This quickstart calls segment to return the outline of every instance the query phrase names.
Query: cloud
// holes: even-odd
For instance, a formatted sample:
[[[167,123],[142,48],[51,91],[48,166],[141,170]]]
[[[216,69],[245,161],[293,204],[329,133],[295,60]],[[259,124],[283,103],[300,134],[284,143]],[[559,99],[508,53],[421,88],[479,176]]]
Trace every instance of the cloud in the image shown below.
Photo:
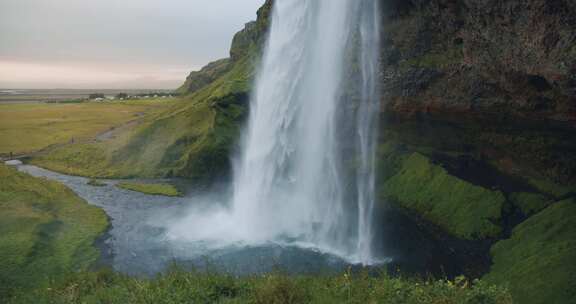
[[[0,88],[37,88],[41,89],[58,88],[108,89],[173,89],[183,82],[183,76],[189,72],[187,68],[170,67],[159,65],[142,64],[134,65],[110,64],[74,63],[59,64],[18,62],[10,61],[0,61]]]
[[[74,70],[80,74],[76,75],[76,81],[93,79],[92,75],[100,73],[94,70],[81,71],[80,66],[88,68],[93,65],[105,65],[108,70],[121,74],[136,74],[138,68],[152,74],[156,68],[161,75],[157,79],[164,79],[169,70],[187,71],[178,76],[182,81],[189,70],[199,68],[210,61],[227,56],[232,36],[247,22],[256,18],[256,10],[265,0],[107,0],[89,1],[67,0],[1,0],[0,8],[0,71],[8,61],[17,64],[37,64],[40,70],[47,66],[58,66],[67,71]],[[52,76],[51,84],[61,76],[68,86],[75,81],[66,79],[69,74],[62,71]],[[35,81],[45,75],[39,74],[29,76]],[[9,79],[0,78],[0,86],[4,86]],[[26,84],[24,74],[17,81]]]

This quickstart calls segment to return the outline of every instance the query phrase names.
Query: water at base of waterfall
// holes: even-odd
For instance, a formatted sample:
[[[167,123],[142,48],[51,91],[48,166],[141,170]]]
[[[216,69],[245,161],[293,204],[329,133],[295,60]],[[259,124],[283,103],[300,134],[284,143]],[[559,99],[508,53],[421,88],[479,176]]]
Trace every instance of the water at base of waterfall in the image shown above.
[[[275,243],[271,242],[255,246],[246,246],[236,245],[218,246],[202,240],[179,242],[171,240],[167,234],[171,222],[180,215],[189,213],[191,208],[195,210],[208,208],[206,196],[196,194],[186,197],[168,197],[148,195],[119,188],[115,186],[120,180],[101,180],[107,185],[102,187],[94,187],[87,184],[90,179],[62,174],[29,165],[19,165],[19,170],[37,177],[43,177],[63,183],[89,203],[103,209],[109,217],[111,226],[109,230],[96,244],[102,252],[102,264],[111,266],[117,271],[136,276],[152,276],[165,271],[174,264],[185,269],[220,271],[241,275],[264,273],[277,270],[293,273],[325,273],[335,271],[341,271],[355,266],[338,256],[307,247],[302,244]],[[223,199],[210,194],[211,202]]]

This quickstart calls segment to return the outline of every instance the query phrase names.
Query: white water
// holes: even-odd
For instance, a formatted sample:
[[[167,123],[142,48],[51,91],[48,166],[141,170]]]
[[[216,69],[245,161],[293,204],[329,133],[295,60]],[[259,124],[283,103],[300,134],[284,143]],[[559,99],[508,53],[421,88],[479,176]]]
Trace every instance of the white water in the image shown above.
[[[372,227],[375,175],[374,170],[379,100],[378,85],[379,20],[376,0],[277,0],[274,6],[270,33],[252,99],[250,117],[244,135],[241,154],[236,158],[233,197],[228,209],[195,212],[171,231],[173,236],[223,245],[254,246],[269,243],[281,243],[309,247],[334,254],[356,263],[373,264],[376,260],[372,252]],[[354,98],[344,93],[346,88],[355,92]]]

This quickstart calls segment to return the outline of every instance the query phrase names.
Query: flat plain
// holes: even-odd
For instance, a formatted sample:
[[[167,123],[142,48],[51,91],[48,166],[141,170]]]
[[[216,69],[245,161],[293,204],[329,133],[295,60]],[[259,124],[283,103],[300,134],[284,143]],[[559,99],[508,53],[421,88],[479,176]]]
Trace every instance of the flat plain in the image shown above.
[[[0,155],[7,155],[11,153],[15,155],[22,155],[43,149],[53,145],[90,140],[100,134],[151,114],[157,113],[174,104],[174,99],[136,100],[124,102],[99,102],[67,103],[16,103],[0,104]]]

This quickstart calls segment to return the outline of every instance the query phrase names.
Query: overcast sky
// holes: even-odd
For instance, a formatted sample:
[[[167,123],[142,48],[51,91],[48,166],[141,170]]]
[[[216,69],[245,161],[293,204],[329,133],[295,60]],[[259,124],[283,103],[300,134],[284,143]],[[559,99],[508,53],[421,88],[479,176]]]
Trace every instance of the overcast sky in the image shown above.
[[[191,70],[198,69],[210,61],[228,56],[229,46],[234,33],[242,29],[245,23],[255,19],[257,10],[264,0],[0,0],[0,88],[176,88]]]

